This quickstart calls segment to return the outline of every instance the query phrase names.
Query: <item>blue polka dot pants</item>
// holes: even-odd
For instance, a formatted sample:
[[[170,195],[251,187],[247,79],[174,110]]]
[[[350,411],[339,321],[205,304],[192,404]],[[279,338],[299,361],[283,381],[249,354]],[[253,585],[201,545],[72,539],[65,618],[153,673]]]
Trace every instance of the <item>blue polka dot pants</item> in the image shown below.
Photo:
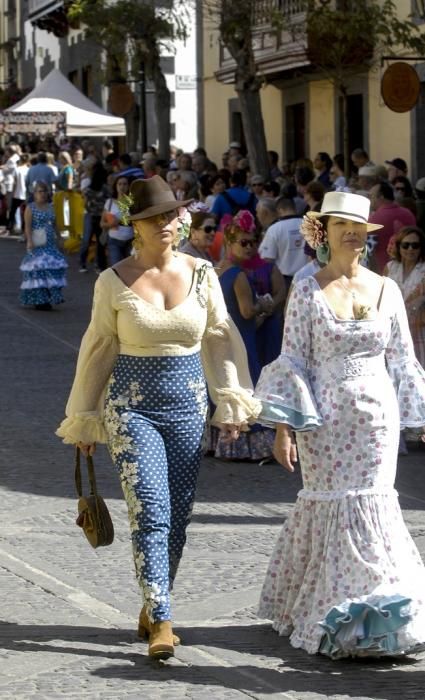
[[[139,357],[119,355],[110,380],[105,405],[105,425],[108,436],[108,447],[119,474],[128,509],[136,573],[149,617],[154,621],[170,620],[170,593],[186,539],[186,528],[190,521],[200,463],[207,405],[206,386],[199,354],[177,357]]]

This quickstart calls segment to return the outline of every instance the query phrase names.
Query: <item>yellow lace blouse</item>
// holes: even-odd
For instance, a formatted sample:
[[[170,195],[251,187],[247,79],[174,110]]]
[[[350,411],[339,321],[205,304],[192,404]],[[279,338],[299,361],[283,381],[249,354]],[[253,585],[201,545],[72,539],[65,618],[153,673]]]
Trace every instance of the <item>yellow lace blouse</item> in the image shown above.
[[[105,391],[118,354],[141,356],[178,356],[200,351],[210,395],[217,408],[211,419],[212,424],[229,423],[241,424],[245,430],[248,423],[255,421],[261,409],[261,403],[253,397],[245,347],[238,331],[228,314],[218,279],[210,263],[197,258],[191,290],[185,300],[171,310],[161,310],[144,300],[125,285],[112,269],[108,269],[99,276],[95,288],[91,321],[81,343],[75,378],[66,408],[66,416],[56,432],[66,443],[73,444],[79,441],[86,443],[107,441],[103,421],[103,407]]]

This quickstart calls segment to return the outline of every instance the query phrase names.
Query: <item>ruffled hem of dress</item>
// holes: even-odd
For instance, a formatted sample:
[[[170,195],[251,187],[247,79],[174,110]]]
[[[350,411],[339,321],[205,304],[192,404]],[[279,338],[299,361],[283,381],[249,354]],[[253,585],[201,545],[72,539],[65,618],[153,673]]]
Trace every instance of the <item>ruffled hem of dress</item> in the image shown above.
[[[400,418],[400,425],[401,429],[409,427],[421,427],[425,425],[425,371],[416,358],[403,364],[397,365],[389,362],[388,371],[395,387],[398,399]]]
[[[69,267],[63,255],[59,252],[49,252],[39,249],[34,249],[35,252],[26,254],[24,257],[20,266],[20,271],[29,273],[47,270],[65,270]]]
[[[408,633],[407,626],[412,620],[411,598],[399,595],[379,597],[372,596],[365,599],[349,600],[331,609],[323,620],[317,623],[325,630],[318,651],[334,659],[350,656],[376,656],[395,655],[418,652],[425,648],[425,631],[421,639],[415,639]]]
[[[248,425],[256,422],[256,420],[261,410],[261,402],[246,390],[241,389],[237,390],[231,389],[217,389],[216,394],[218,399],[216,409],[210,421],[211,425],[218,427],[222,424],[236,424],[241,426],[242,430],[246,430]]]
[[[263,407],[258,421],[267,426],[272,426],[277,423],[287,422],[294,430],[311,430],[324,424],[310,386],[306,368],[299,363],[297,359],[282,354],[279,358],[265,367],[262,371],[256,387],[254,396],[262,402]]]
[[[97,413],[87,413],[65,418],[55,432],[57,436],[63,438],[64,444],[74,444],[81,442],[86,444],[99,443],[107,443],[107,434],[103,422]]]
[[[64,303],[64,298],[62,292],[62,287],[50,287],[52,288],[42,287],[43,288],[29,290],[27,289],[21,289],[20,294],[20,303],[24,306],[32,306],[42,304],[49,304],[58,305]]]
[[[51,276],[47,276],[43,278],[33,279],[27,279],[22,282],[20,289],[23,290],[34,290],[43,289],[62,288],[68,285],[64,276],[57,278]]]
[[[350,657],[371,657],[396,656],[421,653],[425,650],[425,634],[422,623],[418,619],[416,612],[412,610],[412,599],[400,595],[380,596],[373,595],[355,600],[348,600],[330,610],[323,621],[318,621],[318,631],[305,637],[297,633],[293,626],[287,622],[273,621],[271,626],[279,635],[289,637],[291,645],[295,648],[301,648],[309,654],[323,654],[334,660]],[[258,613],[259,617],[271,619],[272,613],[268,606],[261,604]]]

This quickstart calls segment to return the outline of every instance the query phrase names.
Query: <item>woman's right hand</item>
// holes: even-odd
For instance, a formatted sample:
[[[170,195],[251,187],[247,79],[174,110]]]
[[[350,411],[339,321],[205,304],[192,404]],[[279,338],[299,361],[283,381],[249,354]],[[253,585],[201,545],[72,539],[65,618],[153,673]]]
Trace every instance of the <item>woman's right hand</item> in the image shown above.
[[[85,457],[94,455],[94,454],[96,450],[96,443],[91,443],[87,444],[85,443],[79,442],[75,445],[81,450],[82,453]]]
[[[273,450],[273,454],[278,462],[286,469],[291,472],[294,472],[295,464],[297,461],[297,450],[292,431],[289,425],[285,424],[278,424],[277,428]]]

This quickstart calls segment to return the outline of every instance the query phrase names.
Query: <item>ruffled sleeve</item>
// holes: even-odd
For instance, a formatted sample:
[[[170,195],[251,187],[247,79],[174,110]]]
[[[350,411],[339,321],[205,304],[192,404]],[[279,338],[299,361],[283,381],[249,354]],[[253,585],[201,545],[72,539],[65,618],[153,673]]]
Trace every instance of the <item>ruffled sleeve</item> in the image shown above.
[[[83,337],[80,348],[75,377],[66,408],[66,417],[55,433],[62,438],[64,443],[73,444],[80,441],[84,443],[106,442],[106,435],[103,423],[103,404],[106,385],[113,368],[118,351],[118,341],[116,323],[116,311],[113,305],[112,292],[112,286],[104,272],[98,279],[95,286],[91,321]]]
[[[301,280],[295,286],[290,298],[286,314],[285,327],[281,354],[277,359],[263,369],[256,387],[255,396],[262,402],[262,409],[259,420],[263,425],[273,426],[277,423],[287,423],[295,430],[310,430],[323,424],[309,380],[308,368],[311,342],[311,306],[312,292],[306,280]]]
[[[255,421],[261,409],[261,405],[259,401],[253,398],[253,388],[249,372],[246,350],[242,339],[236,326],[228,314],[221,287],[216,274],[212,267],[206,267],[207,321],[206,329],[202,342],[202,361],[210,395],[216,409],[211,419],[211,424],[218,426],[223,423],[228,424],[239,424],[243,429],[247,429],[247,425]]]
[[[387,280],[385,284],[391,287],[391,302],[392,314],[390,338],[386,350],[386,356],[387,368],[394,385],[398,398],[401,429],[408,427],[420,427],[425,425],[425,372],[415,357],[414,348],[410,333],[406,311],[401,293],[396,285],[391,280]]]

